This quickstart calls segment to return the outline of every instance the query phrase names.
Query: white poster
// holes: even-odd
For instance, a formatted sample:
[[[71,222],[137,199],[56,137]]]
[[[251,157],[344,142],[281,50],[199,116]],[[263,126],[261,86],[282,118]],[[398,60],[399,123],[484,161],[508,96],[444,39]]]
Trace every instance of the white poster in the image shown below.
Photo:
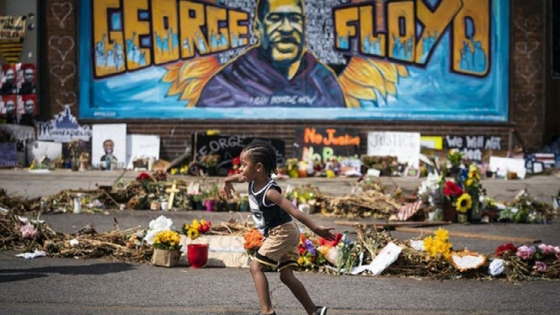
[[[51,160],[54,160],[62,156],[62,143],[53,142],[37,141],[29,142],[27,146],[28,154],[28,161],[30,162],[34,160],[39,161],[44,155]]]
[[[420,141],[420,133],[398,132],[368,132],[367,155],[374,156],[397,156],[399,163],[405,163],[418,169],[419,167]]]
[[[156,135],[127,135],[127,169],[133,169],[133,160],[140,158],[151,158],[155,161],[159,160],[160,144],[160,136]]]
[[[93,127],[92,152],[92,166],[106,170],[121,169],[126,165],[126,155],[127,143],[126,134],[126,124],[94,124]]]
[[[525,160],[523,159],[506,158],[491,156],[489,166],[490,171],[494,172],[498,174],[498,176],[506,176],[508,172],[515,172],[519,178],[524,179],[526,175]]]

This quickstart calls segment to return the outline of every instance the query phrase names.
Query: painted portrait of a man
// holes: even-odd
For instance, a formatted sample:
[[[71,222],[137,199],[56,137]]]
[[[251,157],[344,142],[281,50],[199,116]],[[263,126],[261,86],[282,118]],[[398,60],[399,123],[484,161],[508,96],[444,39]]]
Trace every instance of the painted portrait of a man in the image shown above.
[[[256,107],[345,107],[344,95],[334,73],[331,69],[319,62],[310,52],[306,51],[305,38],[305,29],[306,25],[305,6],[303,0],[260,0],[257,4],[253,26],[254,32],[260,43],[249,49],[228,64],[212,78],[206,84],[196,105],[198,107],[241,107],[245,106]]]

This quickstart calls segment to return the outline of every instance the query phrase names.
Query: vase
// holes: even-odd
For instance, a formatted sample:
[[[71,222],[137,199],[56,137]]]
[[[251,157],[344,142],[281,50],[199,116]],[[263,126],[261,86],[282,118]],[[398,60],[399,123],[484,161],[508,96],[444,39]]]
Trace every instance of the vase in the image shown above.
[[[204,267],[207,263],[208,259],[208,252],[209,244],[188,244],[187,247],[187,251],[188,261],[192,269],[193,268],[200,268]]]
[[[214,200],[206,200],[205,199],[204,204],[206,211],[211,212],[215,211],[214,210],[215,202]]]
[[[444,221],[457,222],[457,211],[454,205],[450,202],[444,202],[443,213],[443,217]]]
[[[462,223],[467,223],[468,221],[468,215],[465,213],[458,213],[457,216],[457,222]]]
[[[249,209],[249,203],[247,202],[241,202],[239,205],[239,211],[243,212],[247,212]]]
[[[481,221],[482,215],[482,211],[478,197],[474,198],[473,199],[471,209],[469,209],[469,222],[474,223],[478,223]]]
[[[171,267],[177,266],[180,258],[181,254],[180,250],[168,250],[156,248],[152,257],[152,264],[156,266]]]
[[[227,202],[226,207],[228,211],[237,211],[237,203],[232,201],[233,202]]]

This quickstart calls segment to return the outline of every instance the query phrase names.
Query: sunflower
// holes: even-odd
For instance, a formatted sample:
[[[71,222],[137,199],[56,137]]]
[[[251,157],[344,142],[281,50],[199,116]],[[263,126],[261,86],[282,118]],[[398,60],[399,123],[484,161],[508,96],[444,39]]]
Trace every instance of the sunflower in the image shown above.
[[[468,209],[470,209],[472,205],[472,199],[470,195],[466,193],[465,193],[459,197],[456,203],[456,210],[462,213],[466,213]]]
[[[198,230],[194,228],[192,228],[188,230],[188,237],[193,240],[197,238],[198,238],[199,234]]]

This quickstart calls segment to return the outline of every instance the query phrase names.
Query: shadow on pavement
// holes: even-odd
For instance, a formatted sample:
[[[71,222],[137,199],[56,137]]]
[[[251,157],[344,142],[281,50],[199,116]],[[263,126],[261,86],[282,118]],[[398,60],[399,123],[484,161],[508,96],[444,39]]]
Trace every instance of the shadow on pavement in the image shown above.
[[[53,266],[36,268],[22,269],[6,269],[0,270],[0,283],[25,280],[48,276],[48,274],[57,273],[64,275],[98,275],[128,271],[135,269],[134,265],[123,263],[105,263],[103,264],[96,264],[80,266]],[[16,274],[14,275],[1,275],[3,274]]]

